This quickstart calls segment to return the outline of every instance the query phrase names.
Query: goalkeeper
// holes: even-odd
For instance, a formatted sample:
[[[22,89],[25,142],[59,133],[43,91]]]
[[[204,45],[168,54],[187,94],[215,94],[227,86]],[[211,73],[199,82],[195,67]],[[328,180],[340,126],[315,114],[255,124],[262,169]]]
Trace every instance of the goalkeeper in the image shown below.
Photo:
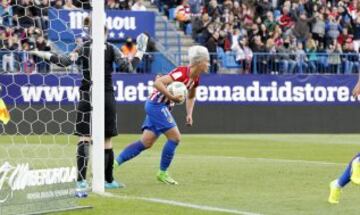
[[[75,135],[81,136],[80,137],[77,147],[77,166],[78,170],[77,185],[78,191],[81,190],[86,197],[86,190],[88,186],[86,179],[87,166],[89,157],[89,148],[91,141],[90,123],[91,117],[91,107],[90,98],[92,81],[91,80],[91,39],[76,48],[70,53],[66,55],[62,55],[51,52],[32,51],[30,53],[43,58],[52,63],[62,67],[67,67],[75,62],[84,75],[79,89],[80,93],[80,100],[77,107],[77,114],[75,130]],[[113,152],[111,138],[117,135],[116,108],[113,85],[112,81],[113,63],[120,65],[120,69],[133,72],[141,61],[146,49],[148,40],[148,36],[142,33],[137,38],[137,52],[133,60],[129,62],[123,55],[115,45],[105,42],[105,188],[112,189],[121,188],[123,185],[116,182],[113,177],[113,170],[114,154]],[[105,27],[105,32],[107,35],[107,30]]]

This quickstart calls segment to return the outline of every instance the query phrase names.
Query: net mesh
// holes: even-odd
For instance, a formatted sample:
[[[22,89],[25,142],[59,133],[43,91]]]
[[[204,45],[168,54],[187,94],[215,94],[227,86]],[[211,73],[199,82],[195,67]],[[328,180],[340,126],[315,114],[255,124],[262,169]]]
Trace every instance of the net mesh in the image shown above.
[[[31,0],[0,0],[0,97],[4,103],[0,105],[0,214],[22,214],[70,208],[76,206],[74,199],[76,173],[76,145],[79,137],[74,136],[77,114],[77,106],[82,92],[79,87],[84,80],[82,70],[84,61],[73,62],[69,65],[51,63],[48,59],[32,54],[33,51],[39,51],[55,53],[65,57],[78,46],[82,45],[89,39],[89,35],[83,25],[83,19],[88,13],[83,10],[90,10],[90,2],[85,0],[67,1]],[[82,51],[80,58],[89,58]],[[7,112],[10,116],[10,120],[7,124]],[[80,123],[89,123],[86,119]]]

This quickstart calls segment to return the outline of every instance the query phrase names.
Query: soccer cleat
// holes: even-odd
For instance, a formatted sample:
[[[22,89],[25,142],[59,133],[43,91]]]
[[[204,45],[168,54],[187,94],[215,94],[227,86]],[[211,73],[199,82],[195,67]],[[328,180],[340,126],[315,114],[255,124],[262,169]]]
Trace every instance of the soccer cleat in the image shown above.
[[[114,179],[111,183],[105,182],[105,189],[117,189],[124,188],[125,186],[124,184],[116,182]]]
[[[178,185],[178,182],[174,180],[174,179],[170,177],[167,171],[162,171],[160,170],[157,174],[157,179],[162,182],[166,184],[174,185]]]
[[[78,198],[86,198],[88,195],[87,191],[89,188],[89,186],[86,180],[81,180],[83,181],[77,181],[76,184],[75,196]]]
[[[334,204],[338,204],[340,199],[341,192],[341,188],[337,186],[334,185],[336,182],[337,184],[336,180],[330,183],[330,194],[328,200],[329,203]]]
[[[351,165],[352,169],[351,180],[354,184],[360,185],[360,164],[359,159],[355,159],[352,163]]]
[[[138,50],[144,53],[145,52],[146,52],[148,42],[149,38],[146,34],[142,33],[139,35],[138,35],[136,40],[137,46],[137,50]]]
[[[114,159],[113,166],[113,168],[119,167],[120,165],[117,160],[118,159]]]
[[[77,181],[76,184],[76,188],[79,189],[86,190],[90,187],[89,186],[86,180],[81,180],[83,181]]]

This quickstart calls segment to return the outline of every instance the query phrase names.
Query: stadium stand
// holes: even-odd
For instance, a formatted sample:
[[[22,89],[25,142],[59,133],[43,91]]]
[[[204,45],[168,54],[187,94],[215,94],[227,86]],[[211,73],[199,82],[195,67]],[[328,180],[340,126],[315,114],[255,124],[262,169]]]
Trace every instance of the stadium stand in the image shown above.
[[[185,50],[180,50],[184,43],[191,44],[197,43],[206,46],[212,52],[210,72],[214,73],[231,71],[241,74],[253,73],[262,74],[315,73],[358,73],[360,69],[358,61],[360,45],[360,2],[356,0],[286,0],[179,0],[154,0],[150,2],[158,8],[157,16],[165,15],[169,17],[164,21],[160,19],[156,21],[166,22],[164,38],[154,38],[156,43],[164,39],[164,48],[174,53],[176,60],[174,64],[186,62]],[[2,0],[0,6],[0,47],[2,51],[0,55],[1,67],[3,71],[37,72],[48,73],[50,67],[37,59],[20,52],[33,49],[45,50],[58,49],[66,51],[63,43],[53,44],[48,39],[48,11],[49,7],[61,9],[91,9],[90,0]],[[149,10],[149,2],[140,0],[133,1],[121,0],[106,0],[106,9],[123,10]],[[193,42],[186,41],[186,35],[191,35]],[[174,31],[171,26],[177,27],[182,33]],[[172,40],[169,35],[181,35]],[[153,53],[154,57],[163,54],[159,53]],[[152,62],[156,63],[158,56]],[[11,54],[5,51],[12,50]]]
[[[360,68],[357,63],[360,44],[360,29],[359,2],[347,0],[319,0],[315,1],[301,0],[286,1],[282,0],[258,0],[254,1],[238,0],[213,0],[207,1],[185,0],[180,2],[172,1],[157,1],[158,7],[173,18],[180,7],[186,5],[192,16],[192,32],[192,36],[195,41],[212,49],[213,41],[217,43],[218,50],[222,50],[230,55],[217,62],[222,62],[221,66],[229,68],[235,67],[233,60],[223,60],[234,57],[241,74],[250,71],[254,73],[311,73],[315,72],[324,73],[347,73],[358,72]],[[250,69],[244,66],[251,60]],[[265,61],[268,66],[264,66]]]

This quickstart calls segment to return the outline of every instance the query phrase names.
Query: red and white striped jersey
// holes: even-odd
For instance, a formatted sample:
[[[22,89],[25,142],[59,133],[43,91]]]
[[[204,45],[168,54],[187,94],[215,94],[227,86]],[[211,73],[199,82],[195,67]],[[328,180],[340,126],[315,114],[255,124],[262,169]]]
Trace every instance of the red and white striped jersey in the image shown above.
[[[190,67],[186,66],[181,66],[176,68],[169,73],[167,74],[175,81],[176,81],[184,83],[188,90],[195,88],[199,85],[200,78],[198,77],[195,79],[191,79],[190,76]],[[153,92],[149,98],[152,101],[158,103],[164,103],[169,105],[171,102],[167,97],[156,89],[154,88]]]

